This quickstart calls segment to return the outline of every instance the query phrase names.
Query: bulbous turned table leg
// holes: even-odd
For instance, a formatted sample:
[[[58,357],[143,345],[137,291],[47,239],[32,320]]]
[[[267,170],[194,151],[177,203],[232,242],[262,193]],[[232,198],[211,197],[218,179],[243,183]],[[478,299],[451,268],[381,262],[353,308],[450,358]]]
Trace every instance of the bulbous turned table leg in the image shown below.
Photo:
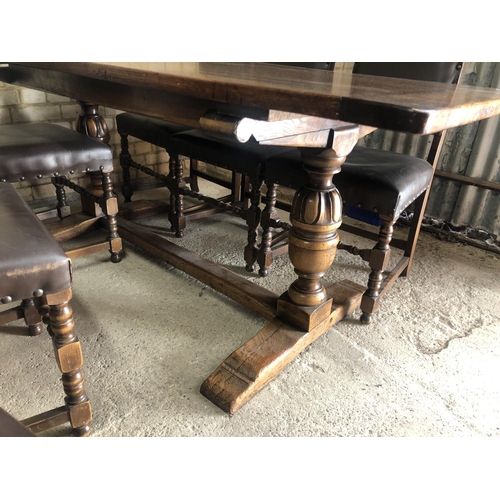
[[[308,174],[308,182],[296,192],[293,200],[290,218],[292,229],[289,235],[289,258],[298,277],[290,286],[287,292],[282,295],[278,303],[278,313],[292,323],[308,331],[329,316],[332,302],[327,295],[321,279],[334,260],[339,239],[337,230],[341,223],[342,213],[342,204],[340,195],[333,182],[333,175],[339,171],[346,156],[338,156],[334,150],[317,151],[305,148],[302,152],[304,167]]]
[[[110,140],[110,134],[109,129],[105,120],[98,112],[99,105],[80,101],[78,101],[82,111],[78,118],[76,126],[77,131],[93,138],[97,139],[106,144],[108,144]]]
[[[298,277],[277,301],[277,316],[267,324],[251,339],[228,356],[202,384],[200,391],[204,396],[224,411],[233,414],[286,367],[296,356],[333,326],[359,307],[365,288],[347,279],[324,288],[321,279],[334,260],[339,239],[337,232],[342,216],[342,205],[340,196],[334,185],[334,174],[339,171],[346,155],[352,150],[358,138],[357,126],[345,126],[332,140],[332,148],[327,150],[305,149],[301,151],[305,169],[308,174],[308,181],[305,186],[298,190],[294,198],[290,218],[292,229],[289,234],[289,258]]]

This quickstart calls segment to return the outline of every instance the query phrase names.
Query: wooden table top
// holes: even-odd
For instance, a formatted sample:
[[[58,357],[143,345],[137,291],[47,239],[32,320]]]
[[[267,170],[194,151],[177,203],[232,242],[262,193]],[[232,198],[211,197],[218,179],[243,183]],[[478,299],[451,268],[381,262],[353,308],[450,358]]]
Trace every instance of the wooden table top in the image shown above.
[[[118,63],[56,63],[10,63],[12,75],[11,82],[52,91],[72,97],[82,99],[81,93],[54,83],[62,74],[74,82],[78,76],[92,81],[132,88],[137,92],[144,89],[211,102],[224,112],[224,104],[231,113],[236,108],[247,117],[268,120],[276,119],[272,109],[417,134],[431,133],[500,114],[500,90],[496,89],[360,75],[353,75],[348,72],[334,72],[260,63],[168,63],[164,62]],[[27,81],[26,68],[43,70],[40,77]],[[106,101],[99,104],[109,105]]]

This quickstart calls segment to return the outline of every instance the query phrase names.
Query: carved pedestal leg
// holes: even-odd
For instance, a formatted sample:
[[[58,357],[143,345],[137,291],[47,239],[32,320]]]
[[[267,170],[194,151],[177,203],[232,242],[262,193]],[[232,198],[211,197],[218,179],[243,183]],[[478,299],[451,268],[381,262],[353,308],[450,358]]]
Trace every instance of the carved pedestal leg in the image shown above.
[[[298,278],[280,298],[277,307],[278,315],[255,336],[234,352],[203,382],[200,392],[221,409],[232,414],[282,371],[303,349],[326,332],[336,323],[359,307],[364,287],[348,281],[337,283],[325,289],[321,282],[322,277],[333,262],[338,242],[337,230],[341,222],[342,209],[340,196],[332,181],[333,174],[339,171],[341,165],[357,139],[356,129],[345,146],[337,153],[332,150],[327,150],[314,155],[315,151],[304,151],[302,155],[309,178],[308,183],[296,193],[291,213],[292,230],[289,236],[289,255]]]
[[[104,191],[102,201],[102,208],[105,214],[108,228],[108,238],[110,247],[109,249],[111,256],[110,260],[114,263],[121,262],[122,241],[118,234],[118,229],[116,215],[118,212],[118,201],[116,195],[113,193],[111,177],[109,171],[108,173],[102,172],[102,185]]]
[[[79,116],[76,126],[76,130],[88,136],[99,140],[104,143],[108,144],[110,140],[110,135],[106,120],[98,113],[98,105],[81,101],[77,101],[80,105],[82,112]]]
[[[231,354],[202,384],[200,392],[221,409],[232,414],[282,371],[303,349],[326,332],[336,323],[355,310],[359,306],[365,287],[346,281],[332,285],[325,289],[321,282],[322,277],[333,262],[338,242],[337,229],[341,224],[342,208],[340,196],[332,181],[333,174],[339,171],[346,155],[352,150],[358,139],[359,127],[347,126],[336,131],[331,138],[331,149],[325,150],[303,149],[302,154],[304,167],[308,173],[308,182],[295,195],[291,212],[292,229],[289,234],[289,256],[298,278],[280,298],[277,305],[277,316],[255,336]]]
[[[368,282],[368,287],[362,299],[361,306],[362,314],[360,318],[361,323],[368,324],[372,321],[372,317],[378,308],[379,302],[380,289],[384,278],[383,272],[387,267],[391,252],[390,245],[393,233],[393,225],[397,219],[391,220],[385,218],[381,216],[383,222],[379,232],[379,237],[377,243],[370,253],[369,263],[371,270]]]
[[[262,211],[261,224],[263,231],[261,245],[258,251],[257,261],[259,266],[259,275],[265,278],[268,274],[268,268],[271,266],[273,257],[271,247],[273,234],[271,226],[271,219],[275,216],[276,212],[275,206],[276,204],[277,188],[276,184],[271,183],[267,185],[266,195],[264,200],[265,206],[264,210]]]
[[[250,206],[246,212],[246,219],[248,230],[247,244],[244,250],[244,257],[246,264],[245,268],[248,272],[254,272],[258,249],[257,246],[258,228],[260,224],[260,219],[261,211],[259,206],[260,202],[260,193],[261,183],[257,181],[252,180],[251,197]]]
[[[345,161],[345,156],[339,156],[332,150],[326,150],[314,156],[314,150],[303,150],[302,155],[309,182],[295,193],[290,216],[292,228],[289,234],[289,258],[298,277],[278,302],[278,313],[296,325],[308,331],[329,316],[331,309],[331,300],[327,299],[326,291],[320,280],[334,260],[339,239],[337,230],[341,223],[342,211],[341,197],[332,180],[333,175],[340,170],[341,164]]]
[[[122,169],[122,173],[123,179],[121,190],[124,197],[124,202],[126,203],[131,202],[131,198],[133,194],[133,189],[131,185],[130,178],[130,166],[131,156],[128,147],[128,134],[120,134],[121,140],[121,150],[119,155],[120,165]]]
[[[78,118],[76,126],[77,131],[102,142],[108,144],[110,140],[110,133],[106,121],[98,112],[98,105],[79,101],[82,111]],[[93,198],[86,196],[82,196],[82,210],[86,213],[92,216],[97,217],[101,216],[102,212],[99,204],[95,202]],[[88,190],[94,195],[100,197],[102,193],[101,177],[100,172],[89,172],[91,179],[91,184]]]
[[[71,289],[62,292],[46,296],[49,309],[49,323],[48,328],[51,335],[57,363],[62,375],[63,388],[66,395],[65,399],[69,420],[73,429],[73,434],[79,436],[87,436],[90,432],[90,424],[92,417],[91,407],[84,389],[84,381],[82,369],[83,359],[80,343],[74,332],[74,325],[71,307],[69,303],[71,296]]]

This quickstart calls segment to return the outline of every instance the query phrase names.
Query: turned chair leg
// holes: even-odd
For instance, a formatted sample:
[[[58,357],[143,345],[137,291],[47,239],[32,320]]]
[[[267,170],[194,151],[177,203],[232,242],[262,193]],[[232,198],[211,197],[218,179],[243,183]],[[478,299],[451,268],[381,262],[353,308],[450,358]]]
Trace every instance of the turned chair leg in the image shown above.
[[[59,293],[46,296],[47,304],[49,309],[48,318],[48,330],[52,338],[57,363],[62,375],[62,382],[64,391],[66,395],[65,401],[70,423],[73,429],[73,434],[77,436],[88,436],[90,432],[90,424],[92,417],[91,407],[84,388],[84,379],[82,370],[83,358],[80,343],[73,329],[74,325],[72,309],[69,303],[71,296],[71,289]]]
[[[198,168],[198,160],[196,159],[190,159],[190,177],[189,175],[190,182],[190,186],[192,191],[199,192],[198,178],[197,174]]]
[[[174,154],[170,154],[169,161],[169,177],[174,180],[171,184],[172,187],[170,197],[170,208],[168,216],[171,224],[171,231],[175,232],[176,237],[180,238],[183,237],[183,232],[186,226],[186,218],[184,215],[184,197],[179,190],[185,187],[185,180],[183,176],[183,159],[178,155]]]
[[[43,330],[42,316],[41,316],[33,298],[23,299],[21,305],[23,312],[25,322],[28,328],[29,335],[34,336],[39,335]]]
[[[246,220],[248,228],[248,233],[247,244],[244,250],[244,257],[246,264],[245,269],[250,272],[254,271],[257,258],[257,253],[258,249],[257,246],[258,228],[260,224],[261,213],[260,204],[260,193],[262,182],[255,180],[251,180],[251,189],[250,206],[246,212]]]
[[[405,249],[404,255],[409,258],[405,269],[402,271],[401,276],[405,277],[409,275],[413,262],[416,247],[426,206],[430,191],[430,185],[426,191],[419,196],[414,203],[414,212],[410,227]]]
[[[130,180],[130,166],[131,156],[128,147],[128,134],[120,134],[121,140],[121,151],[119,156],[120,164],[122,171],[123,181],[121,189],[122,194],[126,203],[131,202],[131,198],[133,194],[133,189]]]
[[[362,298],[361,305],[362,314],[360,318],[361,323],[366,324],[371,323],[373,315],[377,310],[379,305],[381,286],[384,278],[383,271],[387,268],[391,252],[390,245],[393,233],[393,226],[397,219],[387,220],[380,216],[383,222],[379,232],[378,242],[370,253],[369,263],[371,270],[368,281],[368,287]]]
[[[122,258],[122,241],[118,234],[118,226],[116,216],[118,212],[118,201],[116,196],[113,192],[111,177],[109,172],[102,172],[102,180],[103,192],[102,209],[105,215],[108,229],[109,251],[111,255],[111,262],[116,263],[120,262]]]
[[[176,216],[175,211],[176,201],[175,186],[170,191],[169,211],[168,215],[171,225],[170,231],[176,231],[175,222]],[[169,172],[168,177],[173,181],[171,185],[174,186],[175,184],[175,157],[172,153],[169,156]]]
[[[243,203],[244,193],[243,189],[244,181],[244,175],[240,173],[236,172],[232,172],[231,189],[232,203],[238,205],[242,205]]]
[[[65,187],[61,181],[61,177],[53,177],[52,182],[54,186],[56,191],[57,205],[56,209],[59,218],[62,219],[70,215],[71,213],[71,209],[67,202]]]
[[[271,226],[271,219],[276,216],[276,208],[275,210],[277,191],[277,185],[273,183],[266,184],[267,188],[266,195],[264,200],[265,204],[265,208],[262,212],[261,221],[261,225],[263,233],[260,247],[257,252],[257,262],[259,266],[259,275],[262,277],[266,277],[273,260],[273,254],[271,249],[273,234]]]

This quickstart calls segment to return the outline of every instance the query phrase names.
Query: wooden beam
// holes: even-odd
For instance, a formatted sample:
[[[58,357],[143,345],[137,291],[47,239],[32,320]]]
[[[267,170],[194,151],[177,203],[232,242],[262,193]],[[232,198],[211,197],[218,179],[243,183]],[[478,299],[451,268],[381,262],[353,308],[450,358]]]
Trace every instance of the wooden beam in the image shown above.
[[[500,192],[500,183],[475,178],[459,174],[444,171],[440,170],[435,170],[434,176],[473,186]]]
[[[24,317],[24,312],[22,307],[21,306],[17,306],[17,307],[0,312],[0,325],[7,324],[13,321],[15,321]]]
[[[281,318],[277,317],[272,320],[254,337],[227,357],[223,362],[203,383],[200,389],[201,394],[227,413],[233,414],[267,384],[283,371],[283,369],[309,345],[330,329],[334,325],[359,307],[365,288],[348,280],[344,280],[327,288],[328,297],[334,299],[330,315],[327,319],[308,332],[301,331]]]
[[[70,421],[69,420],[69,416],[67,406],[62,406],[26,419],[21,421],[22,424],[35,434],[42,432]]]
[[[267,319],[271,319],[276,315],[278,295],[253,283],[233,272],[216,263],[209,261],[196,253],[181,247],[150,231],[132,222],[127,221],[121,217],[117,217],[119,235],[125,240],[185,272],[214,289]]]
[[[96,244],[88,245],[73,249],[65,252],[69,259],[75,259],[80,257],[89,255],[110,249],[110,245],[108,241],[105,242],[97,243]]]

